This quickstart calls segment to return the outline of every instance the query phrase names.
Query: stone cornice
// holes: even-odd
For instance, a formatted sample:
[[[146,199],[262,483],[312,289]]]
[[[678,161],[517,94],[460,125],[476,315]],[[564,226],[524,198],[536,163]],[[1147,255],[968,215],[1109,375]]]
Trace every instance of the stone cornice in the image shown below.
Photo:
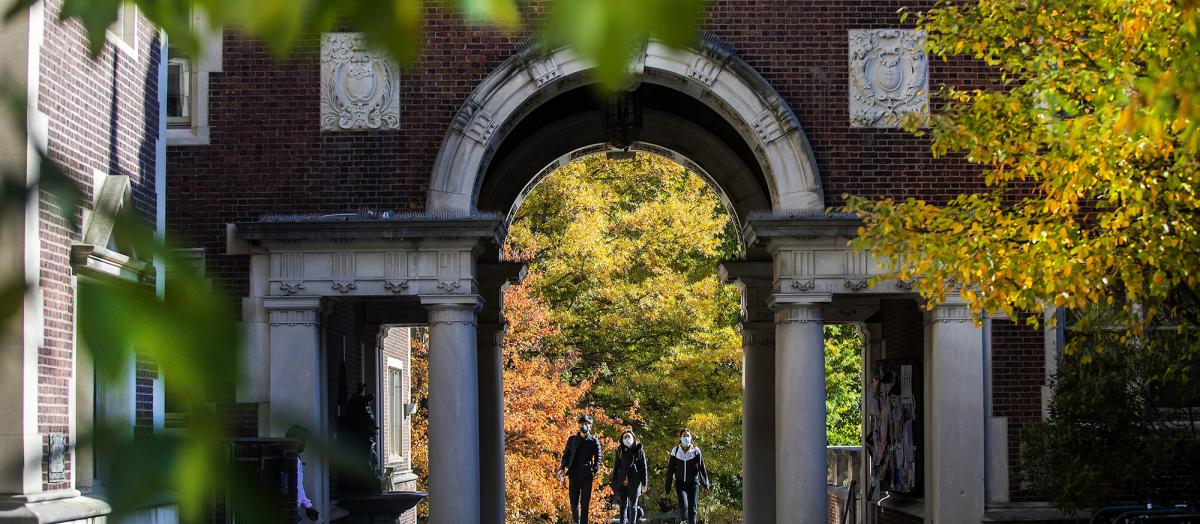
[[[748,245],[775,240],[791,239],[806,240],[821,238],[842,238],[849,239],[857,236],[858,228],[864,224],[861,219],[853,215],[841,213],[796,213],[770,213],[752,214],[743,228],[743,235]]]
[[[275,217],[265,217],[257,221],[237,223],[231,232],[239,240],[257,243],[276,241],[288,242],[353,241],[386,241],[434,239],[475,239],[497,246],[506,228],[499,216],[488,214],[469,215],[454,213],[395,213],[370,216],[360,214],[294,215]]]

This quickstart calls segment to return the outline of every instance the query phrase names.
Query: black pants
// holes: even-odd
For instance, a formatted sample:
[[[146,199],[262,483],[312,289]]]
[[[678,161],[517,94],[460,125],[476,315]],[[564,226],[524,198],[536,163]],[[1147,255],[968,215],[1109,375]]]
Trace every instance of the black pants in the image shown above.
[[[620,509],[619,520],[620,524],[635,524],[638,520],[638,502],[640,495],[640,487],[637,485],[628,485],[624,486],[618,486],[617,491]]]
[[[676,483],[676,490],[679,507],[679,520],[687,522],[689,524],[696,524],[698,499],[699,483],[690,483],[686,484]]]
[[[587,524],[594,476],[591,474],[573,475],[569,476],[569,497],[571,506],[572,518],[572,522],[576,524]]]

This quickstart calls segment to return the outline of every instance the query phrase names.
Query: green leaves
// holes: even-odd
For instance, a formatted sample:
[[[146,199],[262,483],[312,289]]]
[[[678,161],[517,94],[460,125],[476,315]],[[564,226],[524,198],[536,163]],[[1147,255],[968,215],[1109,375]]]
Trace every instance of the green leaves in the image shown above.
[[[546,38],[553,46],[569,46],[584,58],[596,63],[598,76],[603,86],[614,90],[622,88],[632,59],[646,44],[650,38],[677,48],[694,43],[696,28],[705,4],[700,0],[556,0],[552,5],[544,32]]]
[[[426,13],[432,12],[422,0],[137,0],[132,2],[156,25],[168,32],[172,45],[193,56],[201,50],[199,35],[211,28],[228,27],[261,39],[276,56],[283,57],[297,51],[302,38],[348,27],[364,33],[371,44],[387,51],[402,64],[411,64],[420,57]],[[677,48],[695,43],[696,30],[704,5],[703,0],[554,0],[547,5],[544,25],[534,28],[551,46],[569,46],[585,60],[595,64],[597,76],[602,86],[613,90],[623,88],[633,58],[651,38]],[[468,24],[494,27],[512,33],[527,31],[525,17],[516,0],[442,0],[437,3],[461,13]],[[61,18],[80,20],[87,32],[91,54],[98,55],[104,47],[106,30],[117,20],[122,0],[64,0]],[[193,27],[194,12],[199,12],[210,27]],[[10,12],[17,12],[35,0],[19,0]]]

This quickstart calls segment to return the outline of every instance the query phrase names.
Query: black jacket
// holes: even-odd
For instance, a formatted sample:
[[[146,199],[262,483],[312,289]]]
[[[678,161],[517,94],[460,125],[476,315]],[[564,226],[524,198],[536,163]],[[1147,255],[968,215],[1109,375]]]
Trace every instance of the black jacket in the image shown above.
[[[601,463],[601,449],[598,440],[590,434],[585,437],[576,434],[569,437],[564,449],[560,463],[560,469],[568,468],[568,475],[575,477],[586,475],[594,475],[598,470]]]
[[[617,449],[611,484],[614,490],[618,489],[624,480],[628,479],[628,484],[636,487],[647,483],[648,468],[647,461],[642,444],[637,442],[631,447],[621,446]]]
[[[706,469],[700,449],[694,444],[686,451],[682,450],[680,446],[676,446],[670,453],[670,459],[667,472],[665,491],[670,492],[673,478],[677,487],[681,487],[699,482],[700,485],[707,489],[710,485]]]

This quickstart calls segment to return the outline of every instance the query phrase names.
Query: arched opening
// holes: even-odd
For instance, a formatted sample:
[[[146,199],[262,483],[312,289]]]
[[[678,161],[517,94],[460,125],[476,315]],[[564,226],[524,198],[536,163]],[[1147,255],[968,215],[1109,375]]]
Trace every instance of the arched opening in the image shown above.
[[[818,168],[804,133],[787,103],[764,79],[717,40],[707,37],[696,50],[675,50],[653,42],[631,64],[631,87],[644,115],[639,141],[690,157],[714,177],[743,221],[749,211],[824,210]],[[468,213],[475,210],[510,209],[520,193],[545,165],[568,153],[604,142],[603,108],[591,88],[590,67],[565,49],[548,51],[534,46],[509,60],[481,83],[457,114],[438,154],[427,201],[429,211]]]

